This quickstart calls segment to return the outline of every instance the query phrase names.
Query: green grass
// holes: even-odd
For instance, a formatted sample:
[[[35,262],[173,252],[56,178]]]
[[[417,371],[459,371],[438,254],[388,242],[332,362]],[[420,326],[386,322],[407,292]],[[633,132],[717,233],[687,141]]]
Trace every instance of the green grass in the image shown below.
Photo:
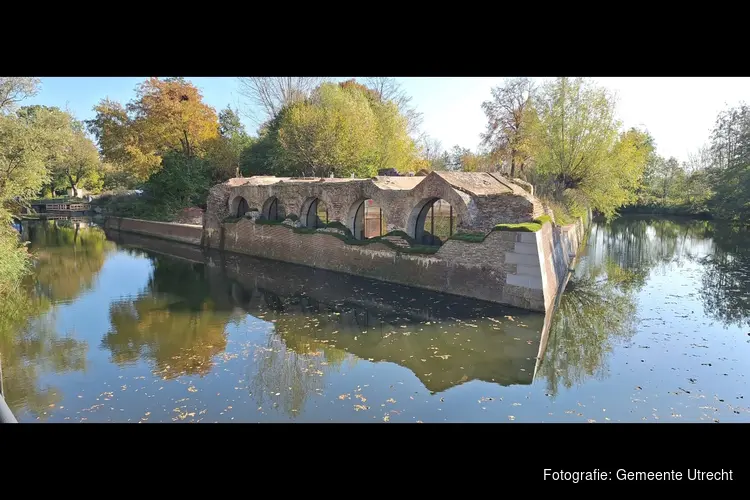
[[[281,225],[283,224],[283,220],[269,220],[262,217],[260,217],[255,220],[255,224],[264,225]]]
[[[455,240],[470,242],[479,243],[483,242],[487,235],[481,232],[462,232],[453,234],[450,239]]]
[[[414,239],[408,236],[405,232],[396,230],[388,233],[385,235],[363,240],[355,239],[348,228],[342,223],[338,221],[332,221],[323,227],[332,228],[343,230],[346,234],[331,233],[325,232],[318,232],[318,228],[300,227],[296,228],[289,227],[295,234],[323,234],[337,238],[348,245],[359,246],[365,246],[378,243],[381,243],[398,252],[414,254],[433,254],[437,252],[440,247],[434,246],[420,245],[416,244]],[[410,244],[410,247],[401,247],[385,239],[383,239],[388,236],[397,236],[402,238]],[[255,224],[283,226],[283,221],[271,221],[261,218],[255,220]],[[223,221],[230,223],[236,222],[242,218],[228,217]],[[292,218],[288,215],[286,219]]]

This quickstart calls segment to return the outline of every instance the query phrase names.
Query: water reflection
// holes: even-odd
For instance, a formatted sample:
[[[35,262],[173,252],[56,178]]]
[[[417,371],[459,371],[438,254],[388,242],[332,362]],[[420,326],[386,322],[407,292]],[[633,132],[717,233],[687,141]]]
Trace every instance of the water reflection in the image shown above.
[[[163,317],[173,317],[177,310],[190,317],[199,310],[217,320],[208,344],[216,348],[221,345],[219,322],[228,321],[233,312],[241,311],[272,325],[273,333],[263,345],[251,346],[254,360],[248,375],[248,389],[261,406],[272,401],[290,416],[299,412],[311,394],[322,389],[324,374],[353,366],[361,359],[395,364],[410,369],[431,392],[440,392],[472,380],[480,380],[502,385],[531,384],[533,377],[543,319],[539,314],[355,277],[230,254],[203,254],[194,248],[132,235],[112,233],[120,244],[142,249],[155,263],[148,293],[127,307],[117,306],[118,313],[134,317],[140,315],[135,304],[145,301],[151,304],[163,293],[178,297],[170,305],[152,306]],[[109,333],[105,344],[115,352],[128,352],[129,358],[152,357],[157,347],[143,348],[142,336],[148,331],[163,332],[149,337],[153,342],[169,343],[175,332],[152,319],[129,329],[119,342],[112,343],[113,336]],[[169,349],[158,363],[175,368],[176,350]],[[170,270],[160,273],[164,257],[158,255],[161,250],[183,259],[168,258]],[[197,317],[190,320],[193,329],[199,324]],[[207,366],[204,357],[197,356],[203,366]],[[122,320],[113,316],[113,326]],[[189,352],[185,343],[182,357]]]
[[[92,287],[108,253],[115,247],[102,230],[85,224],[61,220],[22,224],[23,239],[30,241],[29,250],[37,256],[33,274],[24,281],[23,288],[26,293],[12,294],[0,307],[0,353],[2,357],[3,387],[7,403],[15,411],[25,408],[37,417],[44,419],[48,411],[58,405],[62,397],[60,390],[52,385],[40,384],[40,377],[44,372],[62,373],[86,370],[87,342],[76,339],[71,335],[61,335],[57,328],[56,304],[73,300]]]
[[[713,252],[702,259],[702,263],[705,267],[700,294],[704,304],[705,314],[726,325],[750,326],[750,233],[747,228],[727,225],[716,225],[711,228],[710,234],[715,244]]]
[[[623,217],[608,224],[596,223],[592,226],[586,251],[560,300],[559,308],[553,318],[548,345],[540,370],[547,380],[549,393],[557,394],[560,384],[569,388],[590,378],[600,378],[607,373],[607,359],[614,345],[631,339],[637,329],[639,293],[652,275],[674,276],[687,262],[702,265],[702,286],[699,292],[707,315],[727,325],[750,321],[750,233],[744,229],[712,222],[642,217]]]

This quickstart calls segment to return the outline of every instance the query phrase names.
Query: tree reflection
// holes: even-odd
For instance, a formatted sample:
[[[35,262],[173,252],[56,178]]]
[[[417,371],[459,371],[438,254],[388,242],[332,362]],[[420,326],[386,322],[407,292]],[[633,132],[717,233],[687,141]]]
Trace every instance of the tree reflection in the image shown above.
[[[562,295],[552,323],[547,349],[539,374],[547,378],[548,392],[553,395],[557,394],[560,384],[568,388],[588,378],[602,376],[606,369],[606,360],[615,343],[629,339],[635,334],[636,304],[633,296],[644,280],[644,271],[625,270],[613,261],[608,261],[603,265],[589,266],[584,273],[571,279]]]
[[[725,224],[715,224],[711,233],[715,246],[714,252],[703,259],[704,271],[700,294],[704,304],[704,313],[728,326],[733,325],[739,326],[744,325],[750,326],[750,233],[746,228]]]
[[[107,240],[104,231],[97,227],[90,227],[80,222],[72,222],[64,221],[47,221],[29,224],[30,249],[35,255],[35,279],[38,292],[44,294],[54,302],[69,302],[84,292],[92,288],[109,252],[115,248],[115,244]]]
[[[68,336],[59,336],[56,326],[55,304],[72,300],[92,287],[105,259],[113,244],[107,241],[99,228],[62,221],[23,223],[23,234],[30,242],[30,248],[37,258],[32,274],[25,280],[19,293],[8,295],[0,307],[0,355],[2,359],[3,387],[7,403],[15,413],[25,409],[42,420],[62,399],[61,391],[51,386],[40,386],[39,379],[44,372],[64,373],[74,371],[85,371],[88,343]]]
[[[199,263],[195,265],[167,257],[152,256],[153,270],[146,289],[140,296],[111,303],[110,308],[111,329],[102,339],[102,346],[110,351],[112,361],[118,364],[131,364],[141,359],[149,360],[154,364],[159,375],[166,379],[174,378],[184,375],[207,375],[214,366],[214,358],[225,351],[227,344],[225,330],[232,317],[231,312],[218,307],[209,296],[209,288]]]
[[[608,353],[617,342],[628,340],[635,333],[636,307],[636,294],[643,288],[650,273],[665,273],[688,262],[704,263],[704,274],[701,293],[707,313],[723,321],[746,321],[749,302],[747,260],[743,261],[749,240],[746,232],[717,232],[721,226],[711,222],[660,218],[623,217],[608,224],[593,224],[591,231],[587,251],[560,300],[559,308],[553,318],[548,345],[539,373],[547,377],[550,393],[555,394],[561,384],[567,388],[587,378],[600,376],[605,372]]]

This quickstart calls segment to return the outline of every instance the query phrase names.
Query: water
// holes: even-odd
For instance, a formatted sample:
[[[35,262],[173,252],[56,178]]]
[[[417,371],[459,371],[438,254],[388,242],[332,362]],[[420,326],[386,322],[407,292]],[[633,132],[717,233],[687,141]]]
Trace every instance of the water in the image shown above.
[[[62,221],[26,224],[22,230],[40,259],[26,291],[4,304],[0,320],[0,351],[6,400],[21,422],[463,422],[748,421],[745,362],[750,358],[750,234],[707,222],[622,218],[609,225],[594,224],[586,251],[553,319],[547,343],[539,348],[546,319],[540,314],[317,270],[228,254],[203,254],[197,248],[127,234],[105,234],[99,227]]]

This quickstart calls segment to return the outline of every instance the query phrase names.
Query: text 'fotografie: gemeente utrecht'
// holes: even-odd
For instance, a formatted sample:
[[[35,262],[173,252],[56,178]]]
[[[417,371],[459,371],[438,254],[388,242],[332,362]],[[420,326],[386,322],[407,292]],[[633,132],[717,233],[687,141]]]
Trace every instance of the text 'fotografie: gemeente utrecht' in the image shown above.
[[[713,480],[733,480],[733,471],[722,469],[718,471],[705,471],[698,469],[689,469],[685,472],[672,470],[651,472],[639,471],[629,471],[625,469],[619,469],[615,472],[596,469],[592,471],[554,471],[550,469],[544,469],[544,480],[561,481],[569,481],[575,483],[586,481],[604,481],[608,480],[633,481],[655,481],[688,480],[692,481]]]

